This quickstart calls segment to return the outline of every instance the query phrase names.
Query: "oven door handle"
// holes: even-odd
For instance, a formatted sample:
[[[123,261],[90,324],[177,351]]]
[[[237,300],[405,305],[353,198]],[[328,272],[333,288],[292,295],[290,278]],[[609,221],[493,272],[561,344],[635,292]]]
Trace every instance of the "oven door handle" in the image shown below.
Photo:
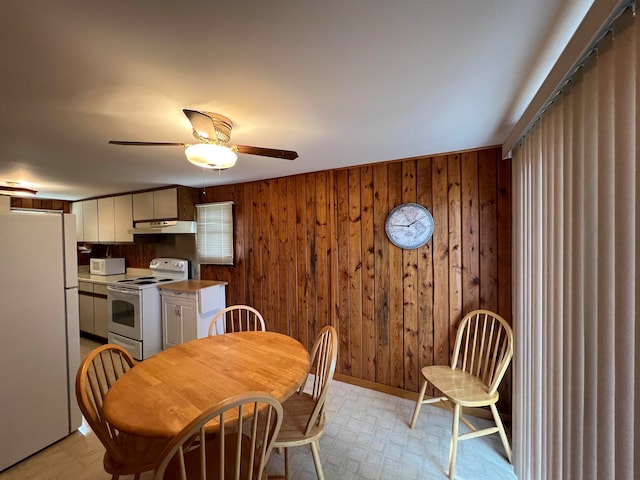
[[[133,290],[125,289],[113,286],[107,286],[107,290],[113,292],[121,293],[125,294],[138,296],[139,295],[139,291],[137,290]]]

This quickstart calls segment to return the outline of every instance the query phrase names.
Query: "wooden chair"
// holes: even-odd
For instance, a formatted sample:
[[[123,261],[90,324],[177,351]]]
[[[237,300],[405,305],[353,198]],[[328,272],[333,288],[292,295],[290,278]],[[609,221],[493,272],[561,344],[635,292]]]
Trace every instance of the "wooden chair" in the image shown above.
[[[325,424],[325,416],[324,407],[329,385],[333,377],[336,365],[338,344],[336,330],[331,326],[325,326],[319,333],[312,348],[310,373],[314,374],[312,392],[308,393],[303,392],[304,383],[298,392],[283,403],[284,417],[283,424],[275,443],[275,448],[284,449],[285,479],[289,480],[289,467],[288,448],[306,444],[310,445],[318,479],[323,480],[324,476],[319,454],[319,439],[323,433]]]
[[[422,369],[423,382],[410,424],[410,428],[414,427],[422,404],[444,401],[453,403],[453,421],[449,460],[449,478],[453,480],[455,467],[457,444],[458,440],[465,440],[495,433],[499,433],[509,461],[511,462],[511,450],[505,430],[495,405],[499,398],[498,387],[510,363],[513,353],[513,335],[512,330],[505,320],[495,313],[485,310],[476,310],[464,316],[457,333],[451,366],[427,366]],[[483,407],[489,406],[496,426],[478,430],[462,415],[462,408],[467,407]],[[427,384],[432,384],[443,396],[424,400]],[[471,432],[458,435],[460,419],[471,429]]]
[[[209,326],[208,337],[213,335],[243,331],[265,331],[265,323],[263,318],[259,311],[250,306],[244,305],[234,305],[225,308],[218,312],[212,319]]]
[[[102,407],[104,398],[111,386],[134,365],[134,360],[127,350],[117,345],[107,344],[99,347],[92,351],[82,362],[77,373],[75,387],[77,400],[81,411],[87,422],[106,449],[103,460],[104,470],[112,475],[112,480],[116,480],[122,475],[134,475],[136,480],[140,478],[140,473],[152,470],[160,453],[169,440],[163,439],[145,439],[124,434],[118,431],[104,420]]]
[[[283,414],[282,406],[273,396],[263,392],[250,392],[228,399],[202,413],[192,421],[169,443],[161,454],[155,469],[154,480],[179,479],[183,480],[192,479],[208,480],[239,479],[245,480],[266,479],[265,467],[273,447],[276,436],[280,430]],[[215,434],[205,433],[205,425],[213,422],[219,426]]]

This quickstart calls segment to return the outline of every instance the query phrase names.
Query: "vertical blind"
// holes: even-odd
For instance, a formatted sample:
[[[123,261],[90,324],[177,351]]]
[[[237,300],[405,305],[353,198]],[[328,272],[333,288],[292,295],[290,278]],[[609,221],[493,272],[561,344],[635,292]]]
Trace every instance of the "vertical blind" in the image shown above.
[[[197,211],[197,231],[196,235],[197,257],[198,263],[205,264],[233,265],[233,202],[228,202],[222,202],[196,205]]]
[[[639,247],[640,177],[635,161],[640,151],[640,95],[637,87],[640,65],[640,31],[634,15],[629,10],[616,20],[609,35],[599,42],[597,49],[514,150],[513,160],[514,264],[514,329],[515,335],[513,429],[514,464],[519,479],[640,479],[640,331],[636,319],[640,306],[640,269],[636,268]]]

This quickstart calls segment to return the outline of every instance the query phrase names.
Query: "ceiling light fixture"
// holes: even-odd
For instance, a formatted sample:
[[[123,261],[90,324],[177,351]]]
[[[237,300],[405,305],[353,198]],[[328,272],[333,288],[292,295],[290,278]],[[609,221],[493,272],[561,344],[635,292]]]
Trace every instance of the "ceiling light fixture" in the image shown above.
[[[236,153],[230,148],[222,145],[203,143],[188,146],[185,150],[185,154],[189,162],[201,167],[216,169],[226,169],[234,166],[237,159]]]
[[[5,182],[5,185],[0,185],[0,195],[21,196],[33,196],[37,194],[37,191],[32,189],[20,186],[20,184],[16,182]]]

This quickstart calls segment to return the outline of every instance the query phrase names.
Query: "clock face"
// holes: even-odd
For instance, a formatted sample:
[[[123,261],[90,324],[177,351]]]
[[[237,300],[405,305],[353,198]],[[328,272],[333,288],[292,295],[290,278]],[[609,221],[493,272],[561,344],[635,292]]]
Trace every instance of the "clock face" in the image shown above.
[[[390,241],[395,245],[404,249],[413,249],[418,248],[426,244],[433,234],[434,224],[432,215],[424,206],[414,203],[405,203],[394,208],[389,214],[385,223],[385,231]]]

